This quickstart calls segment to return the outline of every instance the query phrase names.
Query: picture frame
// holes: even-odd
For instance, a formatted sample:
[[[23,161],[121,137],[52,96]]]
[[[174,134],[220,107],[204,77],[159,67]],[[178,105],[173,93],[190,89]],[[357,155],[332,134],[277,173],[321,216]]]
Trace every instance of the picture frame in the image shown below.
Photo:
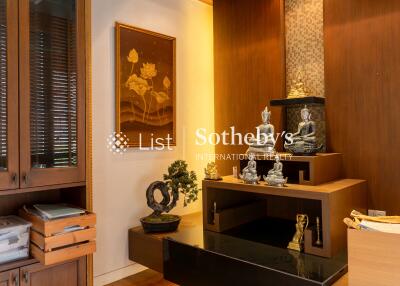
[[[115,27],[115,48],[116,72],[115,76],[116,102],[116,133],[125,135],[128,139],[128,147],[138,147],[142,149],[162,150],[166,147],[176,146],[176,38],[122,23],[116,22]]]

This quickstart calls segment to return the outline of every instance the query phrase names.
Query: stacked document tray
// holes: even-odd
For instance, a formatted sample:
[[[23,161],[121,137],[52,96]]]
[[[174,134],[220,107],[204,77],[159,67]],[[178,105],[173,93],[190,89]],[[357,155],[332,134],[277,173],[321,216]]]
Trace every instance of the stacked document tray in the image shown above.
[[[26,258],[29,256],[29,235],[30,231],[31,223],[28,222],[16,216],[8,216],[4,217],[0,217],[0,263],[4,263],[15,260]]]

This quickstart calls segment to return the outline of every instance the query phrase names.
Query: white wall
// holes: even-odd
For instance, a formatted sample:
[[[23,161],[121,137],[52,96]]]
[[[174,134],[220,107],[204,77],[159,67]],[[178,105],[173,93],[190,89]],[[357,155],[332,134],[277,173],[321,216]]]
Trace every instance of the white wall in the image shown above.
[[[176,159],[186,159],[190,168],[195,170],[201,179],[203,175],[203,169],[206,163],[195,159],[195,153],[214,152],[212,146],[200,147],[195,145],[195,129],[199,127],[214,130],[213,79],[212,7],[197,0],[93,0],[92,9],[93,77],[93,168],[94,190],[94,209],[98,216],[97,234],[98,250],[94,257],[95,285],[102,285],[131,274],[142,267],[135,265],[128,259],[128,229],[139,224],[139,218],[152,212],[146,207],[145,190],[151,182],[161,179],[168,165]],[[114,28],[115,20],[124,23],[176,37],[177,51],[177,147],[172,151],[155,152],[132,150],[123,155],[114,155],[107,150],[106,137],[114,131],[115,121],[114,62]],[[180,205],[173,213],[182,214],[200,210],[200,202],[184,209]]]

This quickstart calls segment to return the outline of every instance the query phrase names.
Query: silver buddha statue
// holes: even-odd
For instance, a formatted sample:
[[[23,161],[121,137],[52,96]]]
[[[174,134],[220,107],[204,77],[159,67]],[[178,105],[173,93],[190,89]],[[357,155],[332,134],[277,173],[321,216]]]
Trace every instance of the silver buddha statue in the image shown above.
[[[284,146],[286,150],[296,155],[312,155],[321,150],[323,145],[317,146],[316,131],[316,126],[315,122],[311,120],[311,113],[309,109],[305,106],[301,111],[301,116],[302,122],[299,123],[297,132],[292,135],[292,143],[286,142]]]
[[[273,168],[274,169],[269,170],[268,174],[267,176],[263,176],[264,180],[268,185],[273,186],[283,187],[286,183],[288,179],[283,177],[283,165],[280,161],[280,159],[279,155],[275,155],[275,162]]]
[[[248,157],[249,161],[247,166],[242,170],[242,174],[239,175],[240,179],[241,179],[247,184],[257,184],[260,179],[260,176],[257,175],[256,164],[255,158],[255,154],[251,153],[247,155],[249,156]]]
[[[257,127],[257,137],[249,139],[249,147],[246,153],[261,153],[265,154],[266,153],[270,154],[275,152],[274,145],[275,147],[274,136],[274,126],[270,122],[271,115],[271,111],[269,111],[267,106],[264,111],[260,114],[262,115],[262,122],[264,123]]]

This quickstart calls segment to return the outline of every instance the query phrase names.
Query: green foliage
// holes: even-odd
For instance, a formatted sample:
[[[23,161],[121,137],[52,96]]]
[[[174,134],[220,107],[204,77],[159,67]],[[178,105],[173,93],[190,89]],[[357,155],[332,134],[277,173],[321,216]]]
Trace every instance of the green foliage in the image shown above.
[[[198,198],[198,192],[202,190],[200,190],[197,185],[197,177],[194,171],[188,171],[187,168],[188,166],[186,162],[182,160],[177,160],[171,164],[168,168],[168,174],[164,174],[164,179],[167,183],[168,187],[170,188],[172,192],[181,192],[184,196],[184,205],[185,207],[189,204],[197,200]]]

